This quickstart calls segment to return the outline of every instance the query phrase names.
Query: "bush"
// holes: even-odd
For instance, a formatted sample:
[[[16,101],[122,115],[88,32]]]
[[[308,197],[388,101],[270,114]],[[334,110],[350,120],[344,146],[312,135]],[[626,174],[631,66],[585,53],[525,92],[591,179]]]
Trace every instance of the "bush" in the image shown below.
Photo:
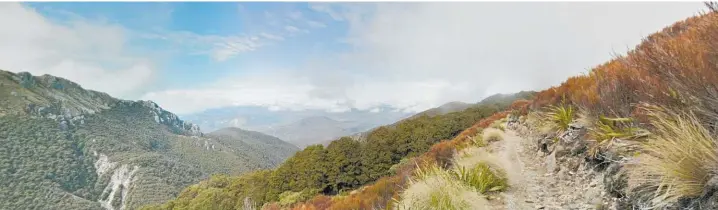
[[[676,112],[656,107],[648,107],[647,112],[652,119],[655,132],[642,147],[643,152],[637,158],[637,163],[629,168],[629,176],[628,183],[630,192],[635,194],[638,199],[656,208],[660,208],[684,198],[695,198],[703,193],[709,180],[715,177],[718,172],[718,147],[715,140],[701,124],[697,117],[691,112]]]

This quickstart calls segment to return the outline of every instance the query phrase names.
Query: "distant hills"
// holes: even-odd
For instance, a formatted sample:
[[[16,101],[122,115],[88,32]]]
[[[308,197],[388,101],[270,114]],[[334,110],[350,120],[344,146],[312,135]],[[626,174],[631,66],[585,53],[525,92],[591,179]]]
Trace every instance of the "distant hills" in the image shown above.
[[[374,111],[354,109],[346,112],[329,112],[321,110],[309,110],[295,111],[287,110],[271,111],[263,107],[238,106],[214,109],[182,117],[190,122],[197,123],[203,130],[211,131],[225,127],[237,127],[249,130],[257,131],[271,135],[301,147],[333,140],[342,136],[346,136],[365,131],[383,125],[390,124],[415,114],[402,112],[388,107],[382,107]]]
[[[238,175],[253,170],[275,167],[299,149],[295,146],[269,135],[233,128],[222,129],[208,134],[201,133],[198,126],[182,120],[176,115],[163,109],[151,101],[132,101],[116,99],[104,93],[84,89],[74,82],[50,75],[34,76],[26,72],[16,73],[0,71],[0,157],[0,209],[135,209],[140,206],[155,203],[161,203],[176,196],[184,188],[215,173],[221,173]]]

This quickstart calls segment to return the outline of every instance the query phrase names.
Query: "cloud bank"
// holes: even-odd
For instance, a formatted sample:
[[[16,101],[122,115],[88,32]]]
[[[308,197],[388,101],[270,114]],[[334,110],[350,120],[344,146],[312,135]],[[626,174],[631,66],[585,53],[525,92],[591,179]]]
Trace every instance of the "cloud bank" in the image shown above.
[[[349,32],[340,40],[347,43],[349,49],[338,54],[326,55],[290,70],[277,71],[273,69],[260,70],[260,74],[231,76],[201,88],[168,90],[148,93],[142,98],[154,100],[171,110],[181,113],[188,113],[210,108],[238,105],[257,105],[287,109],[320,108],[332,110],[344,110],[348,108],[370,109],[384,104],[408,111],[420,111],[452,101],[475,102],[491,94],[543,89],[558,84],[569,76],[580,74],[597,65],[611,59],[613,53],[622,54],[639,43],[642,38],[675,22],[697,14],[703,7],[700,2],[672,3],[484,3],[428,3],[408,4],[400,3],[362,4],[314,4],[309,7],[315,11],[323,14],[330,20],[346,24]],[[301,17],[295,13],[289,16]]]

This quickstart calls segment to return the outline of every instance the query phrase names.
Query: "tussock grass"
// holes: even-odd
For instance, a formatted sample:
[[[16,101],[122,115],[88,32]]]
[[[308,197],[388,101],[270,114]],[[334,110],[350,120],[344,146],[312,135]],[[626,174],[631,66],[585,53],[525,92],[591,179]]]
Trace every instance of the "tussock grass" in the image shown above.
[[[549,106],[549,110],[546,116],[547,116],[549,121],[552,122],[554,128],[556,132],[562,132],[568,129],[569,125],[573,120],[575,113],[575,109],[569,105],[562,104],[560,105],[555,105]]]
[[[643,153],[637,156],[637,163],[630,165],[628,172],[629,176],[628,183],[629,191],[652,208],[662,208],[683,198],[694,198],[700,196],[704,191],[709,180],[718,174],[718,147],[715,140],[692,112],[676,112],[657,107],[649,107],[645,109],[648,115],[652,117],[652,124],[655,128],[654,133],[642,147]]]
[[[412,179],[409,188],[404,191],[399,199],[394,199],[397,209],[425,210],[434,209],[458,210],[481,209],[485,209],[487,204],[485,198],[469,186],[454,178],[449,171],[444,170],[437,166],[434,166],[422,169],[418,169],[415,173],[417,180]]]
[[[487,146],[487,142],[484,139],[483,135],[477,135],[472,138],[472,142],[473,146],[479,147],[483,147]]]
[[[595,142],[588,152],[591,157],[595,158],[601,150],[610,148],[616,139],[629,140],[638,140],[645,139],[650,133],[646,130],[632,126],[633,119],[629,118],[611,118],[600,116],[596,122],[595,122],[593,127],[589,127],[588,135]]]
[[[506,123],[508,122],[508,117],[504,118],[501,118],[503,119],[495,121],[488,127],[496,129],[503,131],[505,131],[506,127]]]
[[[481,162],[476,165],[470,169],[466,169],[466,167],[460,167],[454,170],[448,172],[455,178],[472,187],[482,194],[489,192],[494,192],[503,190],[508,187],[508,181],[504,172],[500,170],[491,168],[488,164]]]
[[[501,131],[493,129],[489,129],[491,130],[486,130],[483,135],[483,139],[487,142],[489,143],[492,142],[499,141],[503,140],[503,136]]]

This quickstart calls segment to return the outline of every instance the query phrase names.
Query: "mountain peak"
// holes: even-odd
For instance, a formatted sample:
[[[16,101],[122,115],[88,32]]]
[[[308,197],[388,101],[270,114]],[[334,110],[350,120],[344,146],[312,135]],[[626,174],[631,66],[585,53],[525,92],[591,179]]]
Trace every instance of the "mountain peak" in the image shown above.
[[[85,116],[115,108],[139,106],[147,110],[149,115],[158,123],[168,125],[173,132],[190,135],[202,135],[198,126],[181,120],[174,114],[163,109],[152,101],[136,101],[116,99],[105,93],[84,89],[78,84],[64,78],[46,74],[39,76],[34,76],[28,72],[22,72],[16,73],[0,70],[0,97],[8,99],[0,102],[0,115],[11,114],[21,114],[58,120],[62,124],[70,126],[83,123]]]

